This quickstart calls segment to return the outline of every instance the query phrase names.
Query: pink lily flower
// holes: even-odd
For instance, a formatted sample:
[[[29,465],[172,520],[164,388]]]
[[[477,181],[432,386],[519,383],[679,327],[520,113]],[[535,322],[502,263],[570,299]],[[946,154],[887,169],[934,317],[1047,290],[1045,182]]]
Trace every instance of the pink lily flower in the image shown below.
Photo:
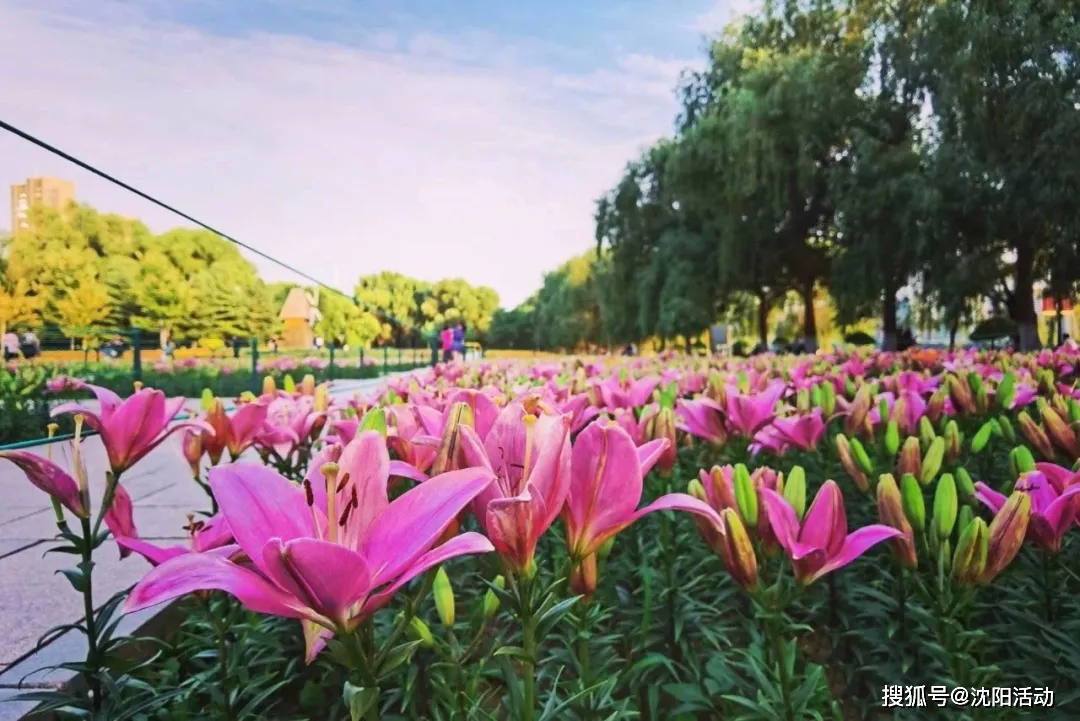
[[[676,426],[679,430],[718,445],[724,444],[727,439],[727,432],[723,423],[724,411],[720,404],[708,397],[702,397],[693,400],[681,399],[676,400]]]
[[[838,570],[848,565],[878,543],[902,535],[899,530],[880,524],[872,524],[849,534],[843,499],[840,489],[834,481],[828,479],[819,490],[801,525],[794,509],[779,493],[769,489],[761,489],[760,493],[768,510],[771,525],[779,543],[791,559],[797,581],[803,585],[810,584],[831,572]]]
[[[747,438],[752,438],[763,428],[772,421],[776,414],[776,406],[786,389],[786,384],[780,380],[772,383],[759,393],[748,395],[741,394],[735,386],[729,386],[727,393],[727,422],[730,429]]]
[[[386,441],[389,448],[395,452],[399,458],[420,472],[425,472],[430,468],[437,455],[438,447],[415,442],[422,429],[412,406],[402,404],[387,407],[387,413],[390,424]]]
[[[590,424],[573,443],[570,486],[564,517],[567,529],[567,544],[572,557],[581,560],[593,554],[609,539],[648,513],[663,510],[681,510],[696,514],[710,521],[718,530],[722,527],[719,515],[705,503],[683,493],[668,494],[639,509],[643,487],[643,479],[671,443],[663,437],[638,448],[624,429],[612,422],[598,421]]]
[[[609,409],[623,408],[632,409],[646,404],[654,391],[661,381],[660,377],[652,376],[637,379],[625,378],[618,374],[613,376],[599,385],[599,391],[604,404]]]
[[[775,418],[771,424],[756,435],[754,440],[782,456],[789,446],[793,446],[803,451],[812,451],[816,449],[825,431],[825,424],[823,420],[823,411],[819,408],[815,408],[811,413],[804,415],[798,415],[791,417]]]
[[[75,479],[61,467],[47,459],[25,451],[14,450],[0,452],[0,457],[13,463],[25,474],[30,483],[56,500],[64,507],[80,518],[89,518],[89,511],[85,505],[83,496]]]
[[[1065,534],[1077,519],[1077,506],[1074,498],[1080,491],[1080,484],[1075,483],[1059,490],[1043,471],[1038,470],[1023,474],[1014,489],[1023,492],[1031,498],[1031,515],[1027,530],[1027,537],[1048,553],[1054,554],[1060,551]],[[1005,504],[1008,498],[980,481],[975,484],[977,499],[996,514]]]
[[[314,410],[314,396],[302,395],[295,398],[287,397],[279,397],[270,402],[267,408],[266,422],[255,438],[255,445],[270,449],[281,458],[287,458],[304,442],[316,436],[326,422],[326,413]]]
[[[570,418],[560,414],[543,413],[534,415],[524,401],[516,400],[503,409],[486,439],[482,440],[474,430],[466,426],[460,428],[462,447],[466,461],[471,465],[482,467],[494,475],[497,481],[480,492],[473,503],[473,512],[500,555],[516,573],[530,573],[538,540],[560,514],[569,491],[571,454],[569,435]]]
[[[340,467],[325,466],[326,485],[306,483],[300,488],[263,465],[235,464],[212,469],[210,485],[239,547],[250,560],[250,567],[216,554],[192,553],[177,556],[152,569],[134,588],[125,606],[128,612],[152,606],[198,591],[217,590],[229,593],[254,612],[304,620],[308,662],[312,661],[333,634],[350,632],[390,600],[395,592],[413,577],[453,557],[494,550],[490,542],[478,533],[465,533],[432,548],[459,512],[494,480],[490,473],[476,468],[442,474],[390,501],[387,495],[390,461],[382,436],[377,432],[364,432],[342,451]]]
[[[159,546],[139,538],[133,523],[127,533],[122,533],[110,525],[114,537],[121,550],[121,557],[125,557],[133,552],[143,557],[153,566],[158,566],[173,558],[189,554],[214,553],[227,559],[240,551],[240,547],[235,545],[232,532],[223,515],[220,513],[204,521],[195,519],[193,515],[189,515],[188,524],[185,528],[189,534],[189,541],[187,545]]]
[[[1080,483],[1080,473],[1059,465],[1047,462],[1036,462],[1036,470],[1043,473],[1059,494],[1063,492],[1069,486]]]
[[[212,434],[214,429],[203,421],[193,420],[172,423],[183,407],[185,398],[167,399],[159,389],[142,388],[125,400],[106,388],[88,384],[81,386],[93,392],[100,404],[100,412],[90,411],[78,403],[65,403],[53,409],[52,415],[79,414],[84,416],[88,425],[100,434],[114,476],[118,476],[143,458],[173,433],[188,428],[198,428]]]

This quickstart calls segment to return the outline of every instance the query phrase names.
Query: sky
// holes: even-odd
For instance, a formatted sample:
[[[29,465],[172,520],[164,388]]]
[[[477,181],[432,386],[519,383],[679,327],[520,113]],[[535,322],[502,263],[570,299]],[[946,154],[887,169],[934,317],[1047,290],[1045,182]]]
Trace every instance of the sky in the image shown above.
[[[430,281],[456,276],[497,289],[504,307],[517,305],[540,286],[544,274],[594,245],[594,200],[616,183],[627,162],[654,140],[671,133],[677,106],[674,92],[681,70],[704,67],[706,38],[720,32],[747,0],[456,0],[0,0],[0,58],[5,76],[0,93],[0,118],[330,285],[350,291],[359,276],[390,269]],[[75,181],[77,199],[104,211],[142,219],[154,232],[191,224],[8,133],[0,131],[0,185],[46,174]],[[264,260],[251,258],[267,280],[298,279]],[[11,224],[5,190],[0,229]]]

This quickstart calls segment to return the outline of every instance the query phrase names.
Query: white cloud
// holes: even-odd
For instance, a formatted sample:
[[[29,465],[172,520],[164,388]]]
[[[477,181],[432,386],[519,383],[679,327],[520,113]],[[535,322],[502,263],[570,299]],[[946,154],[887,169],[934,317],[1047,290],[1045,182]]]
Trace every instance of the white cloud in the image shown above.
[[[694,28],[699,32],[711,36],[719,34],[731,23],[740,17],[758,12],[763,8],[763,0],[716,0],[711,7],[697,16],[694,21]]]
[[[539,285],[543,273],[591,245],[593,203],[641,146],[668,132],[677,106],[672,91],[683,62],[636,54],[612,59],[613,69],[570,75],[525,62],[526,51],[489,52],[497,39],[476,35],[464,40],[419,32],[410,36],[367,28],[344,28],[358,46],[266,32],[220,38],[120,0],[0,0],[0,62],[7,72],[0,100],[0,117],[308,273],[349,287],[358,275],[390,268],[428,280],[459,275],[496,288],[507,305],[517,303]],[[99,208],[141,218],[158,231],[183,221],[10,135],[0,134],[0,182],[13,183],[32,175],[56,175],[75,180],[79,198]],[[260,262],[267,277],[287,277]]]

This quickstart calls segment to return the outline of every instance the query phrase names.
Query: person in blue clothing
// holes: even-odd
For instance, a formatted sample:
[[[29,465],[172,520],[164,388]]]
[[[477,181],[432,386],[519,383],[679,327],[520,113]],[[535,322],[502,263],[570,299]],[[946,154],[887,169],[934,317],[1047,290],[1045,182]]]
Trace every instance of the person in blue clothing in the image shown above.
[[[465,355],[465,325],[463,322],[459,322],[455,327],[453,331],[453,350],[455,354],[458,354],[460,360],[464,361]]]

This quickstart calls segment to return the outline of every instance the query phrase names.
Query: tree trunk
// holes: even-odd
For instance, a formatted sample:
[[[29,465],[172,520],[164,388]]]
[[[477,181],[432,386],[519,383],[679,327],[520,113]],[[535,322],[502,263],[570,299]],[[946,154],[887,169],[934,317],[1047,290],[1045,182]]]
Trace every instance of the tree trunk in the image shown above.
[[[1038,332],[1038,324],[1034,299],[1034,254],[1028,243],[1022,243],[1017,249],[1017,256],[1014,275],[1014,290],[1013,317],[1017,330],[1018,350],[1023,351],[1039,350],[1042,346]]]
[[[898,345],[897,312],[897,305],[896,290],[891,282],[887,282],[883,293],[883,334],[882,347],[884,351],[895,351]]]
[[[815,298],[815,285],[814,278],[804,282],[802,293],[804,309],[803,328],[803,341],[807,353],[816,353],[818,349],[818,343],[815,308],[814,302]]]
[[[768,320],[769,308],[767,295],[764,293],[758,293],[759,302],[758,313],[758,334],[760,342],[764,345],[768,346]]]
[[[1056,324],[1056,345],[1061,346],[1064,342],[1063,337],[1064,329],[1063,306],[1062,298],[1060,296],[1055,298]]]
[[[960,320],[959,314],[954,314],[950,320],[949,329],[949,351],[952,352],[955,350],[956,340],[959,328]]]

